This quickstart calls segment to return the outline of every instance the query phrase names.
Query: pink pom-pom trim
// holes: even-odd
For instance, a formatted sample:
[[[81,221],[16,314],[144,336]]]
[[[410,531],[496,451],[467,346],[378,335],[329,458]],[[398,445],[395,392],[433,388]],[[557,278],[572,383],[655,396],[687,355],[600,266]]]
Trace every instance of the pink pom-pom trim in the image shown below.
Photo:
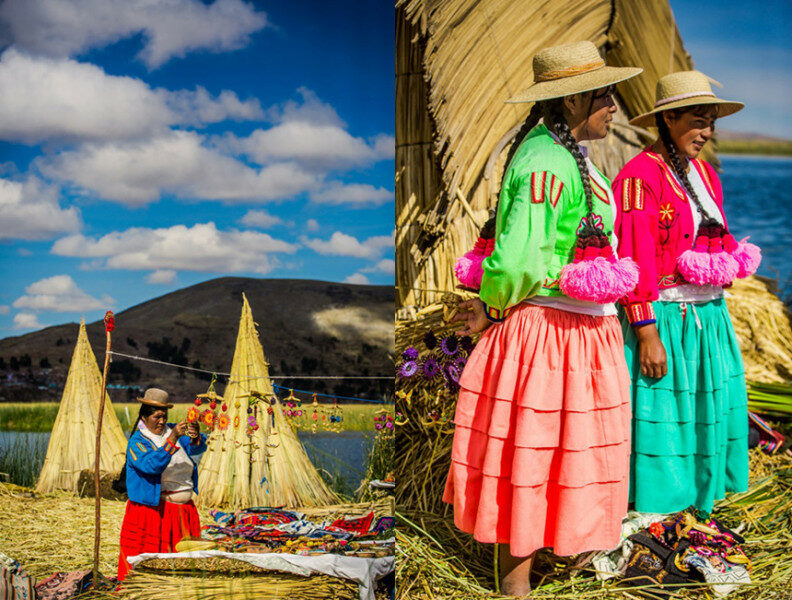
[[[621,259],[599,257],[589,260],[583,260],[564,266],[561,271],[559,282],[559,286],[562,292],[570,298],[604,304],[615,302],[634,288],[638,282],[638,266],[632,259],[628,258]]]
[[[461,284],[466,287],[477,290],[481,288],[481,282],[483,274],[483,262],[485,258],[491,255],[494,249],[494,239],[487,240],[479,238],[471,251],[458,258],[454,266],[454,273]]]
[[[731,254],[739,265],[739,269],[737,275],[738,278],[743,278],[752,275],[757,271],[762,259],[761,250],[757,245],[747,242],[748,238],[746,237],[737,244],[737,247]]]
[[[724,251],[716,252],[710,254],[711,260],[710,275],[708,283],[717,286],[723,286],[731,284],[737,276],[739,269],[739,264],[731,255]]]
[[[704,285],[709,283],[711,261],[709,252],[698,251],[692,249],[684,252],[678,257],[677,262],[679,273],[689,282],[698,285]]]

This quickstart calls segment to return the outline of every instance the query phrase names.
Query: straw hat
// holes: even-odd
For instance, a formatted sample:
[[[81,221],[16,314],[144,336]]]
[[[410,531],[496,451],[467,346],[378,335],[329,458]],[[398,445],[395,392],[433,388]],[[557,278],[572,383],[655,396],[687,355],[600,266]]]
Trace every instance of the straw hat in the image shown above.
[[[173,404],[167,402],[168,398],[168,393],[163,390],[156,388],[150,388],[145,391],[144,397],[136,399],[141,403],[158,408],[167,409],[173,408]]]
[[[589,41],[582,41],[543,49],[534,56],[533,63],[534,83],[524,91],[506,101],[508,103],[521,103],[547,100],[602,88],[631,78],[641,73],[643,69],[634,67],[614,67],[606,66],[595,45]]]
[[[688,106],[703,105],[717,105],[719,118],[735,113],[744,107],[743,103],[718,99],[712,91],[709,78],[699,71],[681,71],[664,76],[658,81],[656,89],[656,100],[653,110],[636,117],[630,121],[631,125],[646,127],[655,125],[655,114],[664,111]]]

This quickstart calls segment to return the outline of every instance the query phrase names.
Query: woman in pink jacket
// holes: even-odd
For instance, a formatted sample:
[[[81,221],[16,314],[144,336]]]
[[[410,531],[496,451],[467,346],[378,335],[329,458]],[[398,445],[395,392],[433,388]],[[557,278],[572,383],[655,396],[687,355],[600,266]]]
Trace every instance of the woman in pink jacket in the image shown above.
[[[658,81],[655,109],[634,119],[631,124],[658,127],[659,138],[624,167],[613,183],[618,210],[616,225],[620,255],[632,257],[640,267],[638,287],[623,300],[621,315],[632,382],[633,420],[630,495],[637,511],[665,513],[681,510],[692,505],[708,512],[727,491],[745,491],[748,480],[746,390],[742,358],[723,296],[733,279],[751,274],[757,269],[761,254],[756,246],[735,240],[728,230],[721,185],[713,168],[697,156],[712,136],[716,119],[738,111],[745,105],[716,98],[705,75],[694,70],[667,75]]]

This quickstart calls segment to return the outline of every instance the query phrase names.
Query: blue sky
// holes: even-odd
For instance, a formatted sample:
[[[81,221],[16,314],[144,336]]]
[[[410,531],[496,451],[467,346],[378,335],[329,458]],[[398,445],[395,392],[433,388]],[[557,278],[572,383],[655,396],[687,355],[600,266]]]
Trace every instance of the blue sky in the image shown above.
[[[99,319],[107,308],[119,311],[164,293],[222,275],[316,279],[381,284],[393,283],[394,77],[394,15],[391,4],[380,0],[325,2],[306,0],[287,2],[208,0],[74,0],[66,4],[40,0],[5,0],[0,7],[0,268],[0,338],[80,318]]]
[[[693,58],[696,68],[723,84],[723,88],[715,90],[721,97],[745,102],[747,108],[717,124],[724,129],[792,139],[792,115],[789,110],[792,92],[792,3],[788,0],[768,0],[761,2],[747,2],[743,0],[671,0],[671,6],[686,48]]]

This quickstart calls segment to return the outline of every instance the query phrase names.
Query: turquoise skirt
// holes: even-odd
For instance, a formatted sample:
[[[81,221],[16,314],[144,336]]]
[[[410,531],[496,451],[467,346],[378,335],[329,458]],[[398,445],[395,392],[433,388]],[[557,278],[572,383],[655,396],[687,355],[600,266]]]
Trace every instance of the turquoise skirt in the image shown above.
[[[630,371],[633,415],[630,478],[630,499],[638,511],[664,513],[679,511],[691,505],[710,512],[715,501],[729,492],[746,491],[748,482],[748,443],[747,394],[741,353],[724,299],[720,299],[696,305],[657,301],[653,303],[660,337],[667,354],[668,374],[658,380],[641,375],[637,339],[623,311],[620,315],[624,334],[627,364]]]

